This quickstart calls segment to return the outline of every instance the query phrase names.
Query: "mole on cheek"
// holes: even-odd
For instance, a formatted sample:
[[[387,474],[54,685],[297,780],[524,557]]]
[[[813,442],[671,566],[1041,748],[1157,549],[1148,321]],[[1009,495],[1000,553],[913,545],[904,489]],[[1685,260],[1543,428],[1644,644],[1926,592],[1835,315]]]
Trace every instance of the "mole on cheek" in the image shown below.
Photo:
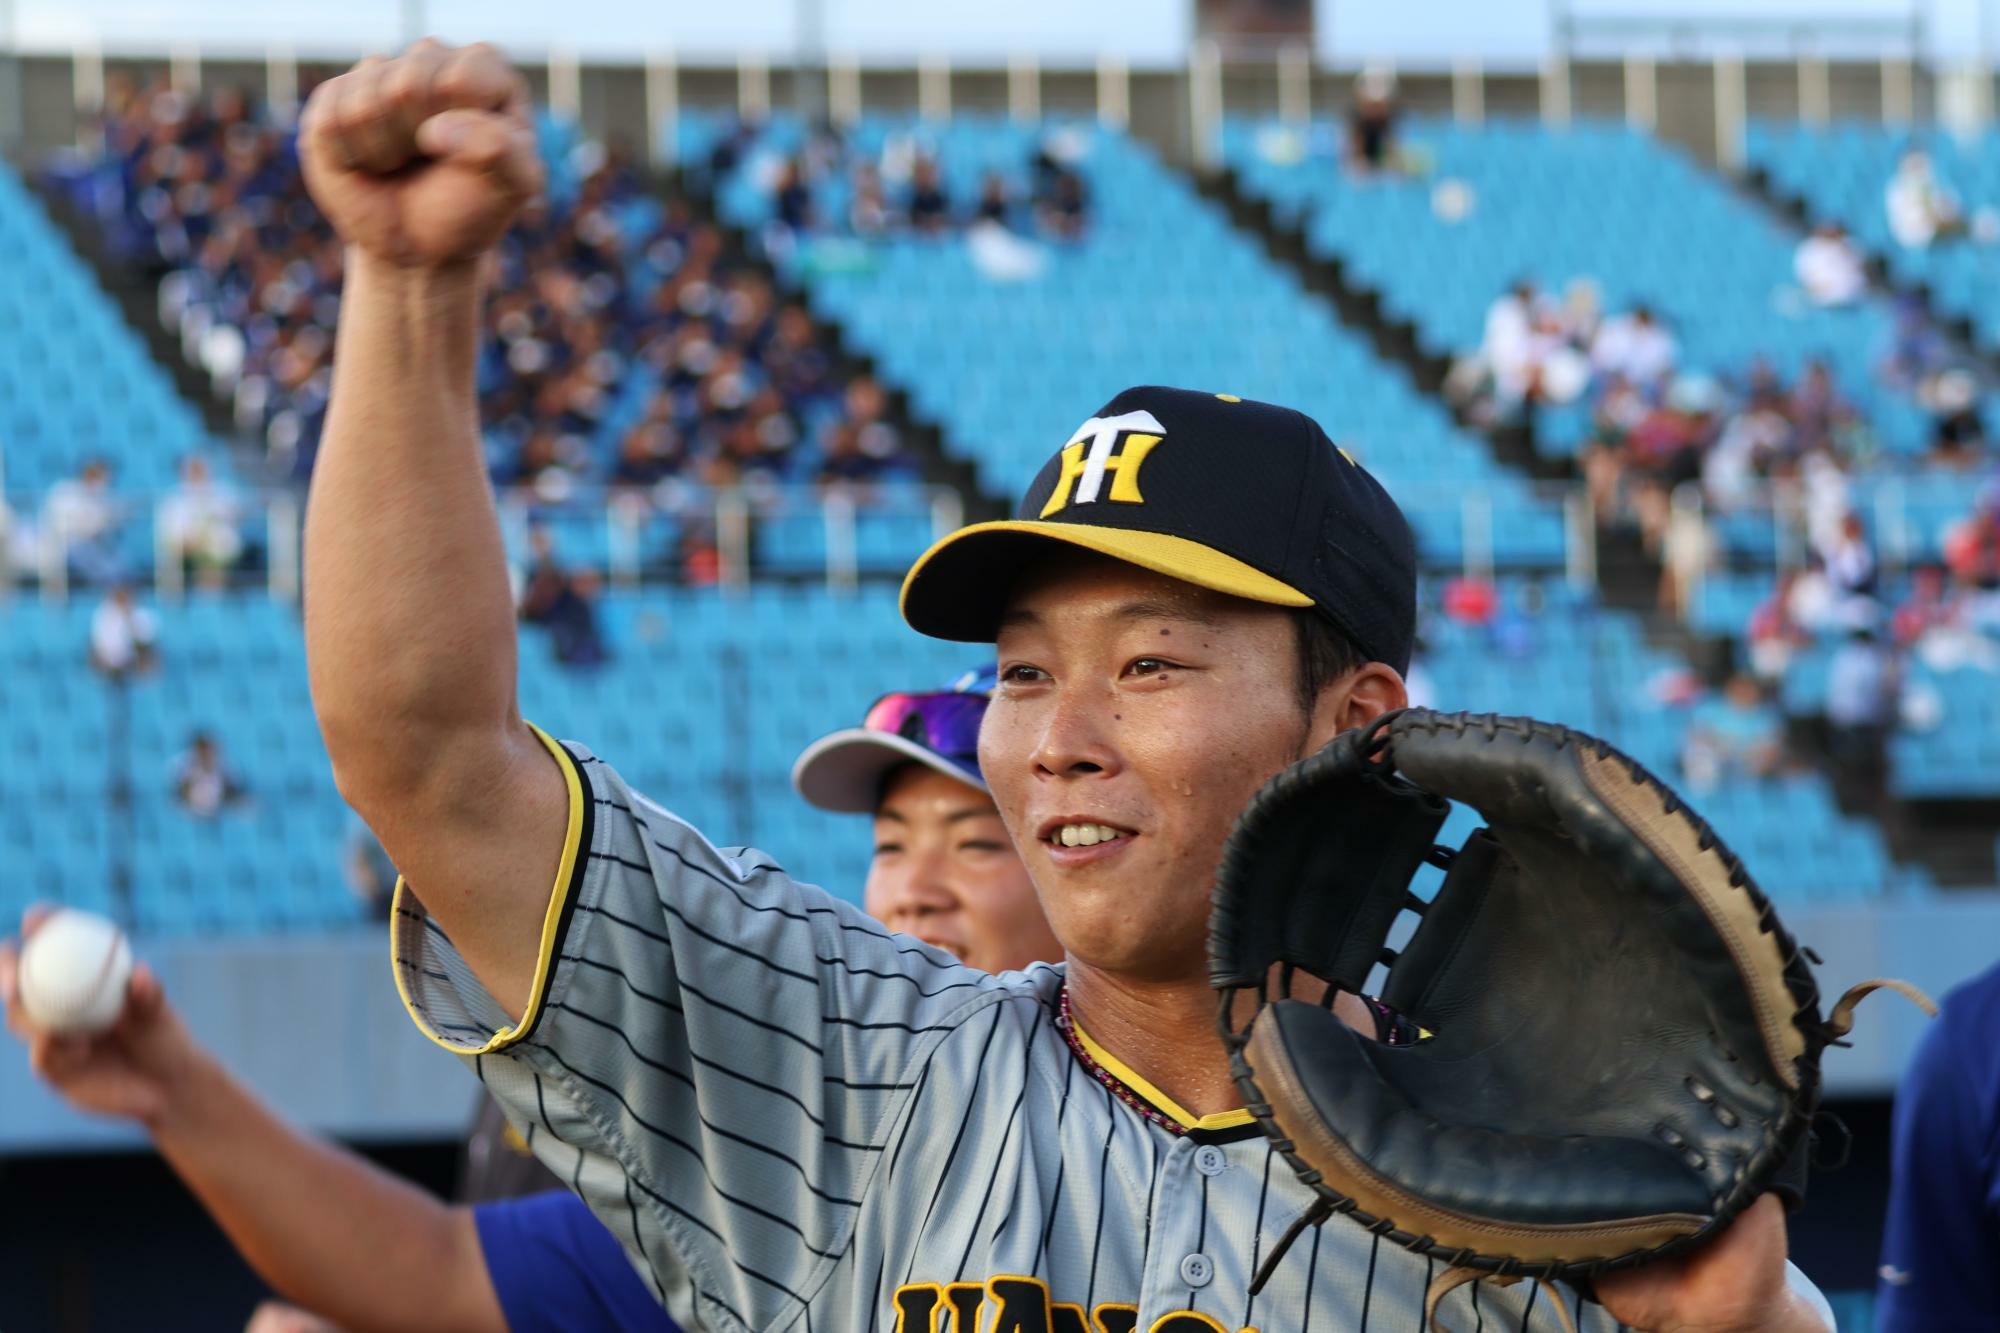
[[[1171,632],[1170,628],[1162,627],[1159,634],[1163,637],[1170,636]]]

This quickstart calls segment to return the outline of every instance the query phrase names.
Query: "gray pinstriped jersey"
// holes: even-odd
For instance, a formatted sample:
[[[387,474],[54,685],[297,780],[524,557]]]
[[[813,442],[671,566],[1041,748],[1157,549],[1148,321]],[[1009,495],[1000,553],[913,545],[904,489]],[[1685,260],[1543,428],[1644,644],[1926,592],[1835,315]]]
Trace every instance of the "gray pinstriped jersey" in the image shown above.
[[[842,1333],[1186,1333],[1416,1329],[1433,1264],[1338,1218],[1299,1238],[1258,1297],[1247,1293],[1258,1260],[1309,1204],[1309,1195],[1251,1125],[1174,1134],[1123,1105],[1080,1064],[1054,1021],[1061,970],[1045,966],[997,978],[976,972],[792,878],[755,850],[722,850],[630,789],[602,762],[572,745],[574,859],[544,939],[551,965],[518,1040],[494,1039],[510,1023],[409,893],[398,902],[398,973],[413,1014],[433,1037],[466,1053],[548,1166],[582,1194],[650,1276],[671,1315],[692,1327]],[[1446,1301],[1457,1329],[1556,1329],[1549,1303],[1578,1301],[1566,1287],[1463,1288]],[[1614,1327],[1599,1306],[1581,1306],[1584,1329]]]

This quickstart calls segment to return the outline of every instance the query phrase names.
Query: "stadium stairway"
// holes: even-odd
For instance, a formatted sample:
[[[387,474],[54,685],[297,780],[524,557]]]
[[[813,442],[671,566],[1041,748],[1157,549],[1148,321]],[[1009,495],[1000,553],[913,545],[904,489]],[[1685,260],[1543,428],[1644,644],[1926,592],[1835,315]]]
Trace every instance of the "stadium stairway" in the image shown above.
[[[1978,328],[1962,301],[1941,301],[1934,273],[1918,265],[1898,261],[1893,242],[1870,218],[1855,216],[1851,200],[1841,200],[1850,207],[1838,207],[1828,192],[1811,189],[1800,173],[1811,168],[1807,151],[1819,137],[1808,130],[1757,124],[1748,135],[1749,158],[1738,180],[1748,196],[1763,204],[1790,225],[1803,229],[1828,221],[1839,221],[1848,231],[1849,239],[1865,256],[1867,274],[1874,289],[1919,301],[1932,327],[1945,335],[1954,361],[1979,369],[1982,392],[1990,394],[2000,382],[2000,348],[1981,344]]]
[[[1414,384],[1440,401],[1450,358],[1428,346],[1414,315],[1401,315],[1336,252],[1308,242],[1309,209],[1283,209],[1245,180],[1236,164],[1229,162],[1197,184],[1204,194],[1220,203],[1239,227],[1260,238],[1271,256],[1292,267],[1304,285],[1328,299],[1346,323],[1367,336],[1380,356],[1404,368]],[[1900,769],[1953,775],[1937,780],[1941,789],[1899,788],[1888,819],[1853,808],[1841,814],[1876,824],[1895,859],[1917,866],[1941,885],[1991,885],[2000,875],[2000,850],[1992,831],[2000,826],[2000,802],[1965,790],[1963,756],[1932,754],[1940,742],[1900,740],[1896,756]],[[1597,548],[1599,596],[1604,606],[1628,613],[1642,628],[1646,645],[1689,664],[1712,682],[1746,657],[1740,635],[1749,607],[1729,621],[1697,616],[1686,621],[1656,610],[1661,568],[1631,531],[1600,531]],[[1538,450],[1531,426],[1484,427],[1453,410],[1461,427],[1487,440],[1500,462],[1542,477],[1572,479],[1579,475],[1572,459]],[[1795,711],[1787,702],[1788,734],[1798,753],[1824,760],[1827,754],[1824,717]],[[1744,182],[1741,194],[1772,213],[1787,228],[1803,231],[1804,214]]]
[[[1414,319],[1392,313],[1380,292],[1361,280],[1338,255],[1318,251],[1308,243],[1304,212],[1285,218],[1269,199],[1251,190],[1235,167],[1226,163],[1214,174],[1196,180],[1201,193],[1221,204],[1238,227],[1260,239],[1272,257],[1291,268],[1304,286],[1328,300],[1347,324],[1368,338],[1379,356],[1402,369],[1422,392],[1440,402],[1463,430],[1486,441],[1496,460],[1506,466],[1544,480],[1577,481],[1578,470],[1572,458],[1551,456],[1537,450],[1529,423],[1491,425],[1474,421],[1441,393],[1451,359],[1426,347]],[[1635,533],[1620,531],[1597,534],[1598,583],[1603,603],[1644,616],[1649,640],[1700,661],[1701,642],[1674,622],[1651,615],[1661,574],[1659,562],[1645,551]]]
[[[36,174],[26,181],[36,201],[73,251],[88,264],[101,290],[143,342],[153,361],[168,373],[180,398],[198,410],[210,436],[229,445],[240,476],[259,476],[262,452],[254,443],[243,438],[230,414],[227,402],[213,393],[200,368],[183,353],[176,337],[159,319],[158,284],[162,273],[121,263],[111,255],[102,233],[63,190],[51,187],[47,178]]]

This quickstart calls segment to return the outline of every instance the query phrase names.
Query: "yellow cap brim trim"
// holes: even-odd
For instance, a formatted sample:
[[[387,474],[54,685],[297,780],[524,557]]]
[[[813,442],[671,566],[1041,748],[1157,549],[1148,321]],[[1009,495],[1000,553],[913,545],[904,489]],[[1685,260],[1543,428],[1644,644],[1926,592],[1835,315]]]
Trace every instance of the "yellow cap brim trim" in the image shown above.
[[[997,535],[1044,539],[1086,549],[1196,586],[1261,603],[1294,608],[1314,605],[1311,597],[1288,584],[1236,558],[1191,539],[1146,531],[1063,522],[1004,520],[970,525],[937,541],[913,564],[902,585],[901,609],[906,621],[921,632],[940,638],[990,641],[1002,606],[967,604],[972,587],[938,588],[926,596],[926,592],[945,572],[939,566],[949,551],[962,561],[970,555],[968,543],[991,544]],[[939,605],[949,605],[952,614],[931,614]],[[1009,561],[1003,572],[1011,573],[1019,562]],[[968,634],[966,628],[977,620],[981,628]]]

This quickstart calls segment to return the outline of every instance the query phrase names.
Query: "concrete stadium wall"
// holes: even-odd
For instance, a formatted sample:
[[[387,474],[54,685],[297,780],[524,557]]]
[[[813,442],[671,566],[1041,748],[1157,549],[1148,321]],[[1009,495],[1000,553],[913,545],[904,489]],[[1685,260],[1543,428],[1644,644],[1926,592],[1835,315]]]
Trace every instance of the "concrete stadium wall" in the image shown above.
[[[1578,117],[1650,119],[1655,132],[1712,165],[1718,159],[1717,100],[1719,66],[1706,60],[1668,59],[1634,68],[1615,60],[1577,61],[1565,70],[1570,114]],[[24,163],[75,143],[86,129],[95,76],[92,63],[68,55],[34,54],[20,58],[20,126],[9,151]],[[1456,72],[1431,68],[1402,71],[1400,89],[1404,105],[1419,113],[1518,117],[1542,115],[1561,103],[1550,83],[1562,73],[1468,68]],[[1824,113],[1835,119],[1938,121],[1943,84],[1933,69],[1889,61],[1827,63]],[[577,114],[590,133],[644,150],[653,142],[646,67],[636,63],[586,63],[577,70]],[[1126,86],[1132,129],[1180,166],[1194,162],[1188,69],[1136,68],[1112,74]],[[1743,109],[1752,117],[1816,116],[1801,64],[1773,59],[1743,64]],[[1286,108],[1279,60],[1267,54],[1248,59],[1223,58],[1219,78],[1224,113],[1278,114]],[[1071,64],[1041,66],[1032,76],[1044,113],[1096,114],[1102,90],[1100,71]],[[673,69],[681,106],[724,110],[738,106],[746,76],[743,66],[688,62]],[[943,82],[954,110],[999,113],[1010,109],[1010,71],[992,66],[951,66]],[[917,111],[922,80],[916,67],[869,64],[859,71],[862,105],[867,110]],[[210,59],[184,53],[180,72],[206,86],[235,85],[263,97],[272,86],[270,66],[251,58]],[[820,67],[765,66],[771,106],[780,109],[824,108],[828,76]],[[1303,106],[1315,113],[1337,112],[1348,103],[1359,67],[1317,67],[1301,83]],[[103,76],[166,76],[172,62],[163,54],[100,56]],[[342,60],[297,61],[298,87],[345,67]],[[548,65],[529,58],[523,65],[540,98],[550,87]],[[1984,77],[1984,107],[2000,102],[1991,74]],[[1652,89],[1650,118],[1643,97],[1647,83]],[[0,146],[11,137],[0,123]]]

